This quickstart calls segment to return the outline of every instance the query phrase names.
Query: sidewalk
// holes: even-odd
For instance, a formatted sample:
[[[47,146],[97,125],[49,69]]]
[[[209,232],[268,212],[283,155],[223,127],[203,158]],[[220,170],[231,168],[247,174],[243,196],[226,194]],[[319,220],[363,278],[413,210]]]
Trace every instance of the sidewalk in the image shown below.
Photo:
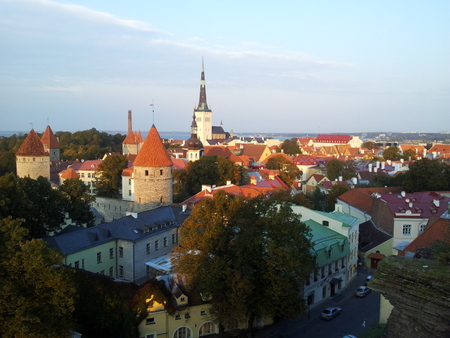
[[[288,336],[290,326],[294,327],[298,330],[300,328],[305,327],[309,324],[320,319],[320,314],[326,307],[333,306],[337,306],[348,298],[353,297],[356,289],[359,286],[365,285],[366,277],[371,274],[370,269],[358,267],[358,275],[354,277],[352,281],[347,285],[345,289],[340,290],[335,296],[327,298],[327,299],[317,304],[303,315],[294,318],[290,320],[283,320],[260,330],[255,333],[254,337],[261,338],[271,337],[275,338],[279,337],[280,338]]]

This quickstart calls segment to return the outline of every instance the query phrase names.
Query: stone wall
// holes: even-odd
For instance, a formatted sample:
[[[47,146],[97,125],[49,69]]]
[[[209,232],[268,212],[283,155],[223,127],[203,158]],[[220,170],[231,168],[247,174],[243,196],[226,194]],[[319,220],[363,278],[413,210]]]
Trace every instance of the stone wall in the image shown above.
[[[378,269],[368,287],[380,292],[389,301],[393,308],[387,322],[387,328],[383,338],[427,338],[431,337],[446,338],[450,337],[450,266],[442,264],[429,260],[394,256],[390,256],[379,262]]]
[[[50,180],[50,156],[16,156],[16,172],[18,177],[29,177],[33,179],[37,179],[40,175]]]

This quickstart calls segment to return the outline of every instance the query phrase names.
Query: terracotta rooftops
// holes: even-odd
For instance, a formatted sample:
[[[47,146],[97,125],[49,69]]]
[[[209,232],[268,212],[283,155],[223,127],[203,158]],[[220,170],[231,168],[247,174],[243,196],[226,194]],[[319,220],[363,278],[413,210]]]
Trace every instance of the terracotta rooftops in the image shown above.
[[[49,156],[49,153],[44,150],[44,146],[36,132],[32,129],[18,150],[16,154],[16,155],[25,156]]]
[[[134,166],[147,167],[168,167],[173,165],[172,161],[165,147],[155,126],[153,125],[150,130],[133,164]]]
[[[348,143],[352,138],[351,136],[347,135],[343,135],[337,134],[339,135],[327,134],[319,134],[314,141],[314,142],[319,143]]]
[[[50,126],[47,126],[47,127],[44,133],[41,138],[41,142],[45,145],[47,145],[47,148],[50,149],[56,149],[60,148],[60,147],[59,143]]]

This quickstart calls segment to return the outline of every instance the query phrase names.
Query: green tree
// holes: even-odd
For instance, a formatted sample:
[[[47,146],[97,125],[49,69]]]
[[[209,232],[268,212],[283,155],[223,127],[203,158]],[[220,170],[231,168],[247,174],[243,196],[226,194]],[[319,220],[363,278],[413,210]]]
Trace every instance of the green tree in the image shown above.
[[[295,164],[282,155],[277,155],[272,157],[268,160],[266,164],[266,168],[272,170],[280,170],[280,176],[287,184],[291,185],[300,178],[302,173]]]
[[[449,166],[433,159],[423,158],[423,159],[416,161],[409,166],[409,170],[402,174],[403,180],[402,185],[407,192],[430,191],[435,191],[450,190],[450,170]]]
[[[379,147],[376,142],[372,141],[366,141],[362,143],[361,148],[366,148],[370,150],[375,150],[379,149]]]
[[[14,153],[10,151],[4,151],[0,150],[0,176],[2,176],[6,174],[7,173],[15,173],[16,171],[16,158]]]
[[[27,240],[27,230],[21,226],[21,220],[15,220],[10,217],[0,221],[0,336],[5,337],[27,337],[50,338],[69,337],[69,330],[73,329],[72,316],[74,305],[75,289],[70,275],[73,271],[63,268],[61,255],[48,248],[43,240],[39,239]]]
[[[446,230],[443,231],[442,237],[443,239],[435,241],[432,246],[431,249],[434,259],[442,263],[450,264],[450,222],[447,222]]]
[[[347,180],[350,179],[356,175],[356,163],[352,160],[343,161],[336,159],[332,159],[326,163],[327,175],[328,178],[333,181],[342,177],[343,180]]]
[[[64,210],[69,213],[70,217],[76,222],[81,223],[87,223],[89,227],[94,225],[94,216],[90,209],[90,204],[95,201],[95,197],[89,194],[89,187],[83,183],[80,179],[76,178],[77,179],[66,179],[61,186],[58,187],[59,191],[61,192],[64,199]]]
[[[391,146],[384,150],[383,155],[384,159],[387,160],[397,161],[401,159],[400,148],[396,146]]]
[[[113,198],[119,198],[121,195],[121,188],[122,180],[121,176],[122,172],[127,166],[128,162],[126,157],[123,155],[109,155],[99,164],[96,173],[96,179],[94,183],[94,187],[96,188],[96,192],[98,196],[108,197]]]
[[[326,197],[328,205],[327,209],[329,210],[327,211],[333,211],[338,197],[350,189],[347,185],[341,184],[337,183],[339,184],[333,184],[330,188]]]
[[[402,157],[406,160],[415,160],[417,155],[416,151],[413,149],[408,149],[404,152]]]
[[[310,273],[315,267],[315,260],[311,253],[312,247],[309,230],[287,204],[279,204],[259,198],[248,201],[239,196],[230,195],[220,192],[211,200],[203,200],[195,208],[180,229],[180,245],[176,248],[173,256],[176,269],[187,276],[191,286],[211,295],[212,312],[215,320],[219,323],[221,328],[236,319],[247,320],[249,334],[251,330],[251,324],[256,317],[265,316],[292,317],[305,311],[306,307],[303,297],[303,287]]]
[[[297,139],[295,138],[290,138],[292,139],[287,139],[282,142],[280,146],[280,150],[281,150],[286,154],[290,155],[294,155],[301,154],[302,153],[297,142]]]
[[[322,192],[321,192],[319,187],[315,187],[317,188],[312,192],[308,193],[307,196],[310,202],[313,206],[314,211],[315,210],[321,211],[325,211],[327,210],[326,205],[326,194]]]

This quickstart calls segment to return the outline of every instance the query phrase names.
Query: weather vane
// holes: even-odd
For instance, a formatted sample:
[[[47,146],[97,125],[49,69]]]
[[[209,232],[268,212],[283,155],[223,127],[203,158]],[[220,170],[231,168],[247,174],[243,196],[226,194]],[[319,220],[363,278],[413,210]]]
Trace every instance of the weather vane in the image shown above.
[[[150,105],[152,108],[153,106],[152,111],[152,123],[154,126],[154,99],[152,99],[152,103]]]

